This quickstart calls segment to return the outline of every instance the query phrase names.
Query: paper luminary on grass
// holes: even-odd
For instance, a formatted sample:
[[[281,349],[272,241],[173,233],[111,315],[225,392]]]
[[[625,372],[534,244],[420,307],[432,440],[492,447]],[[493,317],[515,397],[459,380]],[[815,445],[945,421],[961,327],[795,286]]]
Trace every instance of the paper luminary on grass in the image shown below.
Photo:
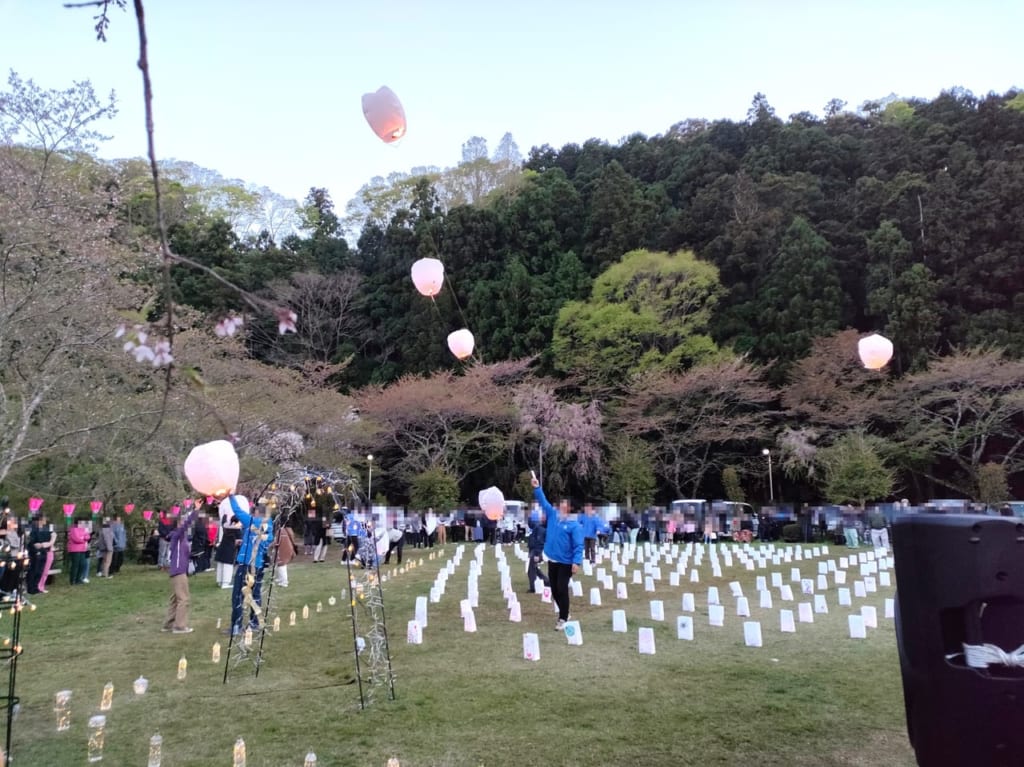
[[[427,297],[433,297],[440,293],[444,279],[444,266],[440,260],[432,258],[422,258],[413,263],[411,270],[411,277],[418,292]]]
[[[496,521],[502,518],[504,513],[505,501],[503,494],[497,487],[493,486],[479,492],[478,497],[478,502],[481,509],[487,518],[492,521]]]
[[[204,495],[221,496],[234,491],[239,478],[239,461],[233,445],[225,440],[216,440],[193,447],[184,463],[184,471],[189,482],[196,491]]]
[[[406,118],[403,106],[395,93],[388,86],[381,86],[376,92],[362,94],[362,107],[364,115],[375,135],[386,143],[392,143],[398,141],[405,135],[407,127]]]
[[[893,355],[893,343],[888,339],[878,334],[874,334],[858,340],[858,354],[865,369],[880,370],[889,362]]]
[[[44,499],[36,497],[30,497],[28,500],[29,511],[33,513],[37,512],[43,504]]]
[[[447,340],[448,348],[456,358],[463,360],[471,356],[474,348],[474,338],[472,333],[467,329],[460,329],[449,334]]]

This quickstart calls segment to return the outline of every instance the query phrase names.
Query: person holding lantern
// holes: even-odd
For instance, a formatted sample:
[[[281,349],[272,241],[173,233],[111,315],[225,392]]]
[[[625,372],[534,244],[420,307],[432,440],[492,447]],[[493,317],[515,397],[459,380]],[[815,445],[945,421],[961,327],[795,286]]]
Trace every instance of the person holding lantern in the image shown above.
[[[555,631],[562,631],[569,618],[570,594],[570,582],[572,575],[576,574],[581,567],[584,547],[583,530],[577,521],[570,519],[568,501],[563,500],[557,510],[548,502],[537,478],[533,475],[532,480],[535,500],[539,503],[544,514],[543,523],[546,529],[544,553],[548,560],[548,573],[553,599],[558,607],[559,617],[555,627]]]
[[[188,581],[188,573],[191,556],[191,546],[188,536],[188,530],[197,516],[198,510],[194,508],[187,516],[179,516],[176,520],[176,525],[169,533],[169,561],[168,570],[172,587],[166,618],[162,630],[180,634],[192,633],[193,629],[189,624],[189,614],[190,592]]]
[[[231,624],[228,631],[232,637],[241,633],[245,599],[244,588],[248,585],[251,590],[249,595],[254,609],[250,617],[250,626],[257,630],[262,622],[254,610],[261,607],[262,585],[266,555],[271,539],[269,511],[265,505],[258,505],[256,514],[249,514],[249,502],[244,496],[230,495],[221,503],[221,515],[225,513],[225,503],[242,525],[242,537],[237,556],[233,584]],[[251,574],[252,582],[246,583]]]

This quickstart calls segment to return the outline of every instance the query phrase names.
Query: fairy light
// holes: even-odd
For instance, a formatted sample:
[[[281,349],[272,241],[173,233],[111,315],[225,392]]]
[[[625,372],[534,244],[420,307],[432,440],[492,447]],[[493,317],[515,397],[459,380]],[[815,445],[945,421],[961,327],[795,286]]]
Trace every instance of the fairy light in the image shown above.
[[[162,753],[162,737],[158,732],[151,737],[149,744],[149,753],[147,767],[161,767]]]
[[[100,707],[100,711],[106,712],[110,710],[112,706],[112,700],[114,689],[112,682],[108,682],[103,689]]]
[[[296,624],[296,613],[294,610],[290,612],[289,617],[289,626],[295,626]]]
[[[70,702],[72,695],[72,691],[68,690],[63,690],[56,693],[54,711],[56,715],[56,729],[58,732],[67,731],[70,727]]]
[[[93,715],[88,722],[88,732],[87,758],[90,763],[101,761],[103,757],[104,740],[106,717],[102,715]]]
[[[233,752],[233,760],[232,767],[246,767],[246,748],[244,740],[240,737],[238,737],[234,745]]]
[[[279,632],[280,630],[281,621],[280,616],[275,616],[273,621],[272,628],[274,632]]]
[[[214,663],[219,663],[221,655],[221,646],[220,642],[215,642],[212,647],[211,660]]]

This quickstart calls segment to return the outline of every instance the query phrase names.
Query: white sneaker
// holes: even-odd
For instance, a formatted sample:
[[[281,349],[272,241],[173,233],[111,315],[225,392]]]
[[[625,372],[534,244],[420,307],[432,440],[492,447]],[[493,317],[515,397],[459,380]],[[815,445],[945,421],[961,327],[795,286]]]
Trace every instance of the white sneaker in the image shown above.
[[[556,623],[555,630],[558,631],[564,631],[566,623],[564,620],[559,619]]]
[[[83,578],[81,582],[86,584],[90,583],[90,580],[87,578]]]

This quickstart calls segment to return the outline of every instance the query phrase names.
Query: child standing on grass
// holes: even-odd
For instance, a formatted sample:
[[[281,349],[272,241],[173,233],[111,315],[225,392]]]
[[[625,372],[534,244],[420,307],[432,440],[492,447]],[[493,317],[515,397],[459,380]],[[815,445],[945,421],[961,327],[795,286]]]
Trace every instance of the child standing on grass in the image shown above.
[[[91,534],[87,527],[87,520],[77,519],[68,533],[67,549],[70,556],[70,585],[76,585],[86,582],[86,570],[89,542]]]

